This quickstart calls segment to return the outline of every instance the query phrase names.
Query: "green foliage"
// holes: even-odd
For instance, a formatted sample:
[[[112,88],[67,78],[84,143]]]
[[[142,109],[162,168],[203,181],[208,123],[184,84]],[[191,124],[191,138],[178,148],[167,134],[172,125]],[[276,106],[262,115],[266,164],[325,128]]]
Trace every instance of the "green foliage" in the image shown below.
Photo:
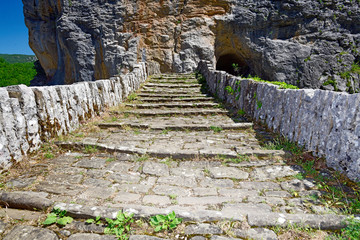
[[[128,100],[131,101],[133,101],[137,99],[138,97],[136,93],[132,93],[128,96]]]
[[[62,210],[59,208],[54,208],[51,213],[48,214],[46,220],[41,224],[46,225],[51,225],[55,223],[56,223],[63,226],[72,222],[73,220],[73,218],[68,216],[66,216],[67,211],[66,210]]]
[[[86,223],[93,224],[101,224],[101,218],[102,217],[98,216],[94,219],[90,219],[86,220]]]
[[[84,153],[90,154],[95,153],[98,151],[96,146],[94,146],[86,145],[84,151]]]
[[[44,157],[45,155],[45,158],[50,159],[54,158],[54,154],[50,153],[45,153]]]
[[[279,86],[280,89],[299,89],[298,87],[290,84],[284,83],[286,82],[269,81],[264,80],[257,76],[253,76],[249,75],[250,76],[246,79],[251,79],[255,81],[267,83]]]
[[[360,63],[353,63],[352,66],[351,72],[358,74],[360,74]]]
[[[257,105],[257,109],[261,109],[262,107],[262,102],[259,100],[256,101]]]
[[[167,215],[157,215],[150,218],[150,223],[153,228],[154,226],[154,231],[157,232],[164,230],[164,231],[171,230],[175,228],[182,222],[182,218],[176,218],[176,215],[174,211],[173,212]]]
[[[214,130],[214,133],[220,133],[223,129],[221,127],[215,126],[210,126],[210,128],[213,132]]]
[[[116,235],[116,238],[117,236],[119,240],[125,240],[129,239],[130,229],[131,231],[131,225],[134,221],[133,216],[133,214],[128,214],[121,211],[119,211],[115,220],[108,218],[106,218],[107,226],[104,230],[104,233],[107,234]]]
[[[360,239],[360,221],[359,219],[351,218],[346,220],[347,227],[341,229],[341,233],[335,236],[335,238],[331,237],[327,238],[329,239],[346,240],[356,240]]]
[[[324,81],[323,86],[332,85],[333,86],[335,91],[337,91],[338,90],[337,85],[337,83],[334,79],[330,78],[325,82]]]
[[[13,63],[11,64],[5,61],[4,59],[0,58],[0,87],[3,87],[13,85],[17,85],[21,84],[30,85],[30,81],[34,78],[37,73],[34,67],[34,63],[32,62],[18,63]]]
[[[239,109],[237,113],[238,113],[238,115],[242,116],[246,114],[246,113],[243,109]]]
[[[235,91],[233,90],[231,86],[226,86],[225,89],[230,95],[234,95]]]
[[[304,149],[303,147],[299,147],[296,143],[290,141],[285,138],[277,138],[270,142],[265,144],[264,147],[265,149],[272,150],[281,150],[288,151],[295,155],[301,155]]]

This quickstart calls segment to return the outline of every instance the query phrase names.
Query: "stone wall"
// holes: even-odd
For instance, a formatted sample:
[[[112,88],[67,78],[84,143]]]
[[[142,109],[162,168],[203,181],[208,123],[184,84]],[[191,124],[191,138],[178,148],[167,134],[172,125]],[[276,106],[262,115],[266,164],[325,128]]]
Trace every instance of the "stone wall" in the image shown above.
[[[236,77],[225,72],[214,70],[213,66],[208,62],[203,61],[198,65],[198,70],[203,74],[212,93],[236,108],[244,110],[248,116],[267,125],[271,129],[279,132],[290,140],[303,146],[308,150],[319,156],[325,156],[328,166],[346,173],[349,178],[356,181],[360,181],[360,94],[350,94],[330,91],[309,89],[292,90],[288,89],[279,89],[279,87],[274,85]],[[230,86],[235,92],[232,94],[225,90],[226,86]]]
[[[140,84],[146,80],[147,74],[145,63],[135,65],[134,70],[130,73],[111,78],[107,80],[100,80],[92,82],[83,82],[71,85],[54,86],[44,87],[28,87],[24,85],[11,86],[4,88],[0,88],[0,166],[7,169],[13,162],[20,161],[25,155],[38,149],[42,143],[50,138],[71,132],[80,126],[83,121],[91,118],[97,115],[106,108],[117,105],[123,101],[130,93],[139,88]]]

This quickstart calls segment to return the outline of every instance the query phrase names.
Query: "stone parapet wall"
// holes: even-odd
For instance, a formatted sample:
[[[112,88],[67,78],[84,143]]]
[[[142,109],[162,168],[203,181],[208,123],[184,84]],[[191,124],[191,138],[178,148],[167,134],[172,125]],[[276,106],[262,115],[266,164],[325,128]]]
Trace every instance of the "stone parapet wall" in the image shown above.
[[[145,63],[138,63],[132,72],[105,80],[100,80],[92,82],[83,82],[71,85],[65,85],[41,87],[28,87],[24,85],[19,85],[0,88],[0,164],[2,168],[8,168],[13,162],[20,161],[27,154],[39,148],[43,142],[53,137],[68,133],[78,128],[83,121],[91,118],[97,115],[108,107],[115,106],[122,102],[129,94],[139,88],[141,83],[145,81],[147,77],[147,72]]]
[[[280,89],[275,85],[255,81],[234,76],[222,71],[216,71],[209,62],[201,61],[198,67],[198,71],[205,77],[211,92],[237,109],[242,109],[250,117],[257,121],[264,123],[271,129],[280,133],[285,137],[292,141],[297,143],[318,156],[325,156],[328,166],[342,172],[346,173],[349,178],[356,181],[360,181],[360,94],[351,94],[329,91],[309,89],[291,90],[293,89]],[[227,86],[231,86],[231,88],[234,92],[225,90]]]

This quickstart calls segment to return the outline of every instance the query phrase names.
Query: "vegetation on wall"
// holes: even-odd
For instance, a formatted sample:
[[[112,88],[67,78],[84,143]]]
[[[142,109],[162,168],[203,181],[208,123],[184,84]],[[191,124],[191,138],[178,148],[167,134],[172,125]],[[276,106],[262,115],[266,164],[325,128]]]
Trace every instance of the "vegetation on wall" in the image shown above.
[[[0,58],[0,87],[2,87],[21,84],[30,85],[30,81],[34,78],[37,73],[36,69],[34,67],[34,62],[14,63],[9,63],[2,58]]]
[[[4,59],[6,62],[11,63],[20,63],[33,62],[37,60],[37,59],[35,55],[31,55],[15,54],[0,54],[0,58]]]

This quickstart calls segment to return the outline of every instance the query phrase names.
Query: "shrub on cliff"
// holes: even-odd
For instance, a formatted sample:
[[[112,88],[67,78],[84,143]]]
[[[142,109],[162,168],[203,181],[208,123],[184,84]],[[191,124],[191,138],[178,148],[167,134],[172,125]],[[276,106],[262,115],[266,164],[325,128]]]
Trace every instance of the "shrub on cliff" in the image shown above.
[[[33,79],[37,72],[35,68],[34,67],[34,63],[32,62],[20,63],[15,63],[11,64],[5,61],[4,59],[0,58],[0,87],[5,87],[5,86],[22,84],[29,85],[31,80]]]

